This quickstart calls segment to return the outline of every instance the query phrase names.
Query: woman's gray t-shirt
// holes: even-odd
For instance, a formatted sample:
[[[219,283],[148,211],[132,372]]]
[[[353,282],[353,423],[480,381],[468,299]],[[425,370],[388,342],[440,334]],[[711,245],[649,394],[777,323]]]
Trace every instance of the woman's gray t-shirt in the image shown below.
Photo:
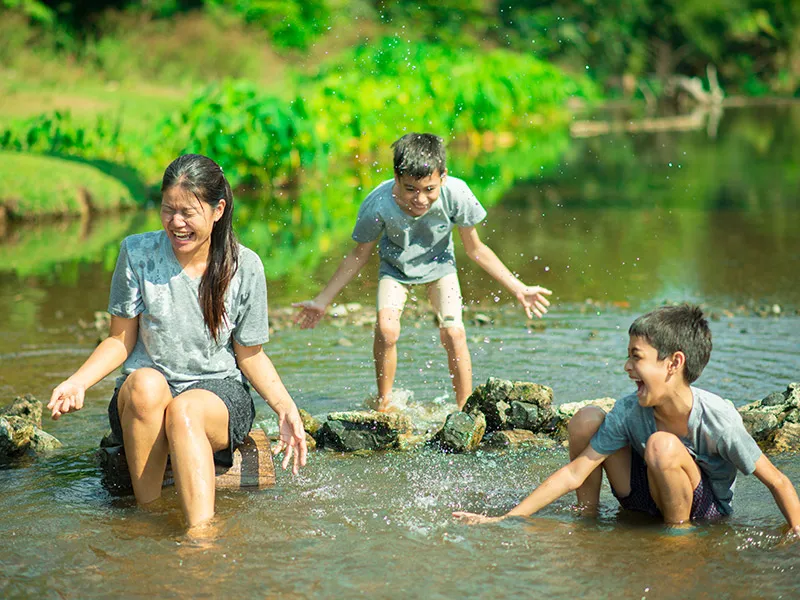
[[[709,478],[713,493],[725,514],[730,514],[737,469],[748,475],[755,471],[755,463],[763,453],[745,428],[740,415],[731,402],[700,388],[691,387],[693,403],[688,422],[688,435],[680,439],[700,468]],[[657,430],[653,408],[640,406],[636,394],[631,394],[617,402],[591,440],[590,445],[598,453],[608,455],[628,445],[643,458],[647,439]]]
[[[487,213],[464,181],[448,175],[442,187],[440,195],[425,214],[419,217],[410,216],[397,205],[392,193],[394,180],[388,180],[378,185],[365,199],[360,207],[352,238],[359,243],[373,242],[380,237],[379,252],[381,259],[379,275],[391,277],[404,284],[423,284],[432,282],[456,271],[452,227],[472,227],[482,221]]]
[[[124,363],[117,386],[134,370],[145,367],[155,368],[164,374],[174,395],[179,393],[195,382],[207,379],[234,378],[244,381],[237,366],[233,349],[233,340],[244,346],[257,346],[269,341],[266,282],[262,262],[254,252],[240,245],[238,268],[225,295],[226,319],[220,328],[217,342],[213,339],[204,322],[199,300],[200,277],[193,279],[186,274],[175,256],[164,230],[129,236],[123,240],[112,281],[108,311],[112,315],[127,318],[139,317],[138,337],[135,347]]]

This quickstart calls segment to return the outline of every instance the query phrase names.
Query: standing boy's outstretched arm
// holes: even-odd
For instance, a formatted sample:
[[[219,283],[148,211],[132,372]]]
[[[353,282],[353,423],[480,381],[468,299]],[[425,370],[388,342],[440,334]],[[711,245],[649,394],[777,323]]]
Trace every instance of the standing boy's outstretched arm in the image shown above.
[[[513,516],[528,516],[538,511],[564,495],[579,488],[593,471],[606,459],[608,455],[599,454],[589,445],[581,454],[566,465],[552,474],[527,497],[515,507],[501,517],[489,517],[479,514],[467,512],[453,512],[454,516],[470,524],[498,521]]]
[[[756,461],[754,474],[771,492],[779,508],[786,519],[795,535],[800,538],[800,500],[792,483],[786,475],[776,468],[764,454]]]
[[[336,271],[324,288],[313,300],[295,303],[291,306],[302,309],[294,319],[294,323],[299,323],[302,329],[315,327],[324,315],[326,309],[335,297],[360,270],[370,257],[378,240],[370,242],[359,243],[343,258]]]
[[[538,286],[529,286],[520,281],[504,264],[491,249],[481,241],[475,227],[459,227],[459,234],[468,256],[516,297],[523,307],[529,319],[534,315],[540,318],[545,314],[550,303],[545,296],[552,294],[551,290]]]

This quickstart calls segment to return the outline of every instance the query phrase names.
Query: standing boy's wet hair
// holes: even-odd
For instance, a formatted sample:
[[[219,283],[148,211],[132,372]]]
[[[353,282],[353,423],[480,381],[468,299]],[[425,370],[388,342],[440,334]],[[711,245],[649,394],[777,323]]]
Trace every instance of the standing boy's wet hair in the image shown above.
[[[687,304],[661,307],[636,319],[630,327],[628,332],[631,337],[644,338],[658,353],[658,359],[662,360],[680,350],[685,356],[684,377],[687,383],[692,383],[699,377],[709,360],[712,348],[711,332],[708,323],[699,307]]]
[[[392,144],[394,155],[394,170],[397,176],[407,175],[415,179],[422,179],[431,175],[438,170],[440,175],[444,175],[446,168],[446,153],[443,139],[436,135],[425,133],[408,133]]]

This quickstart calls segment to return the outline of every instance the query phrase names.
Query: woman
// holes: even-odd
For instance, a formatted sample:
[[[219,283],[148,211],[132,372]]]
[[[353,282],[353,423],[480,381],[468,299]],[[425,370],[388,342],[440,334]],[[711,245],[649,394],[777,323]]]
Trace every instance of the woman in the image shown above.
[[[111,285],[109,308],[111,319],[109,335],[72,376],[55,388],[48,405],[54,419],[83,407],[85,391],[120,366],[124,365],[108,410],[112,431],[123,440],[136,501],[144,505],[159,499],[168,455],[170,457],[180,503],[189,529],[207,521],[214,515],[215,461],[230,467],[233,451],[251,429],[255,412],[248,381],[279,416],[280,441],[276,451],[285,451],[283,469],[293,457],[293,473],[306,461],[305,435],[298,410],[261,345],[268,340],[266,284],[262,262],[254,252],[238,244],[232,230],[233,194],[220,166],[207,157],[191,154],[178,157],[166,170],[162,182],[161,220],[164,230],[130,236],[123,241]]]

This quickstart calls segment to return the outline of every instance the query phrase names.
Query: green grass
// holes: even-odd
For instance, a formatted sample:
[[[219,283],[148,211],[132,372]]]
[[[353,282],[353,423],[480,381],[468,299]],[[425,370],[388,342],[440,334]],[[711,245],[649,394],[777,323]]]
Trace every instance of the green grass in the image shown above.
[[[0,152],[3,176],[0,180],[0,205],[4,206],[11,216],[34,217],[83,214],[86,208],[83,199],[88,194],[92,208],[101,211],[108,211],[136,205],[131,189],[119,180],[104,173],[99,169],[86,163],[54,157],[8,152]]]

